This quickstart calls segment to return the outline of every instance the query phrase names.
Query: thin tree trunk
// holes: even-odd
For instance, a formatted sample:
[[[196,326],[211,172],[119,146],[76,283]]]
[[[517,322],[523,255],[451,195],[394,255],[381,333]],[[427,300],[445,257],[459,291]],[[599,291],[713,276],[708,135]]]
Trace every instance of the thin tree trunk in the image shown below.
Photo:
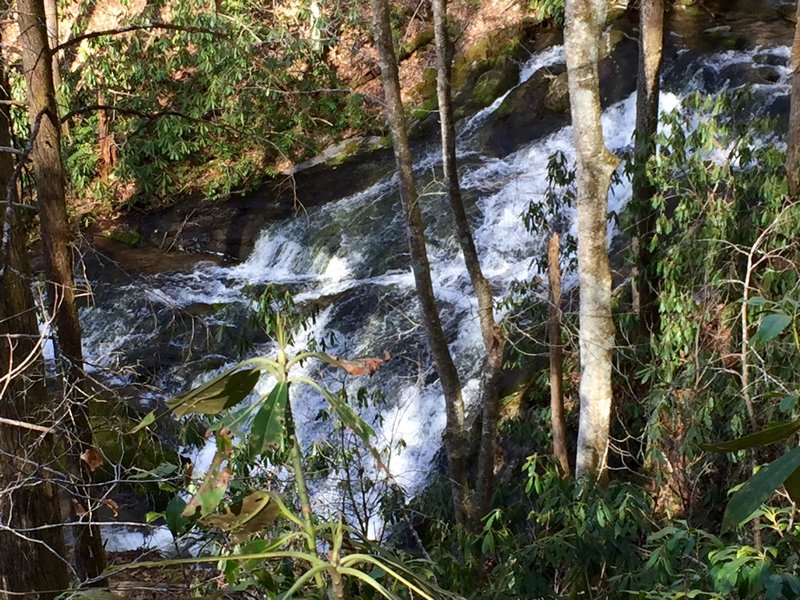
[[[59,44],[58,16],[57,5],[57,0],[44,0],[44,6],[47,29],[48,45],[49,49],[56,48]],[[51,58],[52,62],[53,81],[56,92],[58,93],[61,83],[60,71],[58,53],[53,53]]]
[[[79,457],[92,445],[92,435],[87,412],[87,399],[82,388],[84,381],[80,326],[75,298],[70,229],[66,208],[65,177],[61,159],[61,132],[54,87],[43,0],[18,0],[18,12],[23,68],[26,76],[29,118],[33,129],[38,125],[38,133],[33,141],[31,155],[35,175],[48,299],[57,328],[58,347],[66,373],[67,384],[65,391],[71,401],[70,412],[73,422],[75,440],[70,451],[71,469],[80,484],[91,483],[91,473]],[[76,528],[76,568],[81,579],[97,579],[105,567],[105,557],[98,527],[91,525]],[[83,512],[92,509],[89,488],[79,485],[81,498],[76,499],[73,519],[79,521]]]
[[[797,21],[791,53],[792,83],[790,106],[790,118],[787,151],[786,168],[788,181],[789,193],[792,198],[797,198],[800,193],[800,3],[797,5]]]
[[[645,331],[651,335],[658,327],[658,301],[657,296],[658,284],[652,263],[652,255],[649,245],[654,234],[655,216],[652,206],[652,198],[656,190],[647,177],[646,166],[655,151],[655,138],[658,121],[658,105],[660,90],[660,76],[663,53],[664,0],[642,0],[640,8],[640,39],[637,96],[636,131],[631,205],[636,223],[634,246],[637,256],[637,262],[635,278],[636,292],[635,304]]]
[[[564,478],[569,478],[571,473],[568,455],[567,440],[563,401],[563,350],[561,338],[561,305],[562,295],[560,261],[560,242],[558,233],[552,232],[548,246],[549,311],[549,344],[550,368],[551,423],[554,456],[560,465]]]
[[[472,232],[464,206],[457,169],[456,148],[451,86],[452,76],[452,44],[447,29],[447,0],[433,0],[433,8],[437,62],[437,89],[441,132],[443,171],[458,239],[470,278],[477,297],[479,319],[486,355],[482,395],[482,426],[475,495],[475,518],[479,519],[489,510],[494,481],[494,473],[499,402],[498,386],[503,360],[505,340],[494,318],[493,305],[494,299],[492,290],[482,271]]]
[[[424,227],[413,175],[413,167],[403,106],[401,96],[398,72],[390,22],[389,9],[386,0],[370,0],[373,18],[376,46],[378,51],[388,115],[399,179],[400,195],[406,219],[413,274],[428,342],[444,393],[446,412],[446,427],[444,437],[456,519],[460,523],[468,523],[471,519],[472,512],[466,472],[465,455],[466,446],[464,422],[464,411],[460,380],[451,356],[441,322],[433,289],[425,241]]]
[[[98,138],[99,160],[98,171],[100,176],[103,181],[107,181],[113,169],[116,162],[116,148],[113,131],[111,131],[109,111],[102,109],[97,111],[98,117]],[[104,91],[99,89],[97,95],[98,106],[106,106]]]
[[[607,0],[566,0],[565,43],[573,133],[576,147],[577,171],[578,257],[580,295],[580,351],[581,369],[580,392],[580,421],[577,447],[576,476],[600,479],[606,476],[612,396],[611,376],[614,329],[611,312],[611,277],[607,245],[607,197],[611,179],[619,161],[605,146],[601,123],[598,64],[598,51],[608,9]]]
[[[0,600],[23,597],[54,598],[66,589],[69,579],[65,554],[58,490],[42,466],[51,463],[55,454],[52,436],[23,427],[0,423],[0,523],[9,529],[0,531]],[[39,339],[37,313],[31,289],[30,270],[27,259],[24,234],[14,204],[17,199],[14,192],[12,154],[0,152],[0,311],[0,416],[22,422],[39,424],[49,419],[45,413],[48,403]],[[0,104],[0,146],[11,146],[8,104]],[[0,100],[8,100],[8,85],[2,63],[0,66]],[[52,528],[29,531],[34,528],[48,526]],[[12,380],[5,379],[14,373]]]

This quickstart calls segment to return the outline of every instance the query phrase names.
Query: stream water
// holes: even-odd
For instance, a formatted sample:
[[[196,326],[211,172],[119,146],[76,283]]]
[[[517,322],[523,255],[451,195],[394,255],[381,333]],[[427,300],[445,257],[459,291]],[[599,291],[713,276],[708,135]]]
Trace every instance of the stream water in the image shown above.
[[[393,359],[370,380],[349,379],[309,364],[303,368],[335,389],[344,384],[352,391],[363,384],[382,393],[383,401],[363,411],[368,421],[380,414],[377,445],[393,446],[403,439],[405,448],[393,451],[388,467],[410,496],[417,492],[430,474],[445,422],[442,394],[429,357],[418,312],[394,173],[388,173],[377,183],[351,195],[265,227],[249,259],[231,268],[201,263],[190,273],[164,273],[123,284],[95,283],[95,304],[82,310],[87,362],[100,370],[116,370],[115,383],[125,386],[138,377],[118,368],[138,363],[146,367],[151,388],[136,399],[144,411],[157,400],[189,388],[236,362],[235,349],[255,304],[247,290],[271,283],[287,287],[298,303],[315,303],[321,310],[306,339],[325,339],[332,354],[347,357],[392,355]],[[545,240],[526,231],[520,215],[545,194],[548,157],[558,150],[573,158],[572,131],[567,125],[502,157],[489,155],[481,145],[482,130],[503,101],[503,97],[461,126],[458,142],[462,181],[485,273],[500,298],[513,282],[539,276],[534,259],[543,253]],[[417,155],[416,170],[427,225],[428,247],[441,314],[463,383],[466,402],[472,405],[479,391],[481,342],[474,298],[452,228],[438,170],[438,148]],[[754,86],[757,107],[782,113],[788,91],[788,47],[775,43],[758,47],[701,54],[679,48],[666,63],[661,110],[679,109],[682,96],[699,89],[710,92],[754,82],[753,71],[769,69],[769,77]],[[631,149],[636,101],[632,95],[604,110],[603,125],[608,146],[618,154]],[[302,393],[291,398],[304,446],[330,436],[330,424],[314,419],[325,403],[313,394]],[[149,545],[169,545],[169,535],[157,527],[151,537],[147,530],[115,530],[108,540],[108,549],[119,550]],[[553,47],[534,55],[521,69],[521,85],[536,72],[564,62],[563,47]],[[332,510],[342,501],[334,485],[317,487],[315,503]],[[609,209],[620,213],[629,198],[629,184],[625,180],[610,191]],[[152,361],[152,348],[168,348],[176,360]],[[207,447],[194,456],[200,473],[214,449]],[[270,354],[271,348],[257,339],[248,354]],[[258,390],[267,392],[271,383],[263,379]]]

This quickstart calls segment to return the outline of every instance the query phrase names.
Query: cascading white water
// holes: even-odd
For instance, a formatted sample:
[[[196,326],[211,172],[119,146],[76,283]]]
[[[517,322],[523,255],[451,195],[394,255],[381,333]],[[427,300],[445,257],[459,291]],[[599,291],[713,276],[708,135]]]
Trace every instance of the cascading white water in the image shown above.
[[[312,376],[324,377],[330,386],[347,385],[351,391],[362,384],[383,391],[385,403],[366,411],[365,418],[381,413],[378,445],[405,443],[405,450],[392,452],[389,469],[411,496],[426,482],[433,458],[440,447],[444,421],[443,399],[428,356],[418,315],[395,179],[391,174],[374,185],[354,195],[313,209],[292,219],[267,225],[248,260],[230,268],[202,265],[190,274],[162,274],[118,291],[121,295],[83,311],[86,352],[89,362],[100,365],[117,364],[116,355],[125,356],[129,344],[143,344],[154,337],[153,307],[183,308],[196,304],[238,306],[247,311],[253,305],[243,292],[247,286],[268,283],[284,284],[299,302],[319,301],[326,305],[307,338],[336,338],[330,352],[347,357],[382,355],[385,349],[395,358],[370,381],[350,380],[343,384],[338,374],[306,366]],[[474,149],[473,138],[502,103],[502,98],[466,122],[458,137],[460,154],[468,159],[469,169],[462,172],[462,183],[468,202],[474,205],[473,229],[485,273],[500,297],[514,280],[528,280],[539,275],[533,259],[544,250],[544,240],[527,232],[521,218],[529,203],[543,197],[546,189],[548,157],[559,150],[570,160],[574,157],[571,127],[565,127],[502,158],[483,156]],[[478,396],[482,344],[471,287],[453,232],[441,185],[421,187],[439,192],[422,197],[429,238],[428,250],[443,319],[462,379],[468,405]],[[679,108],[681,96],[724,68],[769,57],[780,76],[777,82],[754,89],[768,99],[788,93],[788,48],[779,47],[740,52],[723,52],[698,59],[693,72],[661,95],[661,110]],[[635,97],[631,96],[603,112],[603,126],[608,146],[617,153],[631,148],[635,115]],[[304,445],[329,436],[328,425],[314,420],[324,401],[306,393],[292,398]],[[539,69],[563,62],[563,47],[554,47],[535,55],[521,70],[521,86]],[[419,160],[415,172],[424,185],[430,183],[439,160],[435,151]],[[630,195],[629,181],[613,187],[609,197],[609,210],[621,213]],[[179,367],[163,378],[165,396],[197,382],[177,374]],[[316,502],[335,506],[340,497],[333,491],[319,488]],[[199,473],[210,456],[208,448],[197,457]],[[121,297],[142,299],[132,310]],[[262,392],[268,391],[269,381],[258,385]],[[568,215],[574,232],[574,215]],[[610,238],[617,232],[609,225]]]

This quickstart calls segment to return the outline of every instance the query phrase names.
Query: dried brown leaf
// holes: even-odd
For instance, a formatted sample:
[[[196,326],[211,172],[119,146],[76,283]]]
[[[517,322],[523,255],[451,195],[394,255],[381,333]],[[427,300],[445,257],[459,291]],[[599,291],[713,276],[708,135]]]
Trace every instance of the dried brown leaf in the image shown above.
[[[383,358],[372,357],[362,358],[350,360],[334,358],[333,364],[350,375],[357,376],[372,375],[384,364],[391,360],[391,356],[389,352],[385,350]]]
[[[90,447],[80,455],[81,461],[84,461],[92,472],[93,472],[104,463],[104,457],[100,451],[93,447]]]

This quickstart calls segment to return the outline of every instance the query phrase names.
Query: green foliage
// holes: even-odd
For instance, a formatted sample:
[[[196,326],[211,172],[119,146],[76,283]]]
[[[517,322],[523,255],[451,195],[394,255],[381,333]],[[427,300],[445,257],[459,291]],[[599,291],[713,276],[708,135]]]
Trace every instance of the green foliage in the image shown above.
[[[648,176],[657,191],[651,202],[656,215],[654,238],[645,241],[654,257],[654,275],[659,291],[660,331],[651,338],[650,356],[639,356],[638,380],[650,390],[642,407],[647,414],[648,461],[657,477],[663,476],[662,464],[686,464],[668,484],[671,488],[689,490],[695,480],[701,482],[682,503],[712,502],[714,481],[700,473],[729,468],[715,460],[715,467],[702,457],[700,445],[713,438],[742,436],[749,409],[742,388],[743,359],[751,372],[745,393],[759,410],[758,421],[770,422],[779,406],[767,400],[776,394],[768,381],[782,381],[787,390],[796,386],[796,374],[786,368],[790,347],[784,343],[788,311],[775,301],[796,285],[796,271],[789,269],[778,272],[769,266],[774,259],[790,264],[794,257],[789,240],[799,221],[796,206],[787,204],[782,151],[774,145],[774,125],[768,121],[739,118],[749,100],[746,95],[727,93],[708,97],[696,94],[684,100],[681,110],[664,116],[655,154],[646,167]],[[749,335],[746,354],[742,354],[743,335]],[[737,464],[744,457],[740,454],[730,457]]]
[[[564,23],[565,9],[565,4],[564,0],[530,0],[529,6],[535,18],[542,20],[546,20],[551,19],[560,24]]]
[[[795,448],[770,464],[762,468],[735,493],[728,505],[722,523],[723,531],[747,522],[760,505],[768,499],[774,492],[781,485],[800,468],[800,448]]]
[[[502,509],[497,508],[484,519],[483,530],[474,535],[442,525],[431,532],[438,537],[431,544],[438,580],[449,589],[460,590],[468,597],[478,599],[587,597],[622,593],[636,578],[642,563],[641,542],[652,529],[651,521],[652,505],[639,486],[627,484],[614,484],[606,490],[563,480],[555,464],[533,455],[524,465],[522,481],[515,482]]]
[[[108,182],[130,202],[165,202],[178,194],[197,193],[214,198],[249,189],[272,172],[276,161],[301,158],[318,150],[318,143],[351,128],[367,128],[371,113],[360,98],[338,91],[342,86],[324,48],[332,43],[334,38],[314,39],[308,35],[309,19],[275,10],[236,0],[210,4],[193,0],[171,1],[169,23],[181,29],[145,29],[125,35],[102,37],[84,42],[77,55],[83,67],[65,75],[66,88],[73,91],[67,103],[78,110],[72,115],[66,163],[76,193],[91,193],[92,184],[99,176],[98,115],[78,107],[105,104],[112,144],[118,148],[118,160]],[[349,19],[352,8],[325,6],[325,22],[314,25],[335,32],[341,21]],[[140,15],[123,25],[141,25],[164,20],[157,6],[150,6]]]
[[[383,467],[381,454],[371,443],[374,431],[353,409],[342,394],[334,394],[310,376],[292,373],[296,367],[314,359],[356,375],[375,370],[387,359],[361,359],[346,361],[321,352],[307,350],[290,357],[287,353],[293,325],[304,324],[307,318],[297,313],[287,296],[276,300],[275,292],[269,288],[260,301],[259,311],[266,332],[273,335],[277,345],[277,358],[258,357],[246,360],[191,391],[167,403],[170,411],[177,416],[199,413],[218,417],[208,430],[213,434],[217,450],[201,484],[194,486],[188,503],[177,495],[168,505],[164,515],[171,532],[177,536],[198,527],[217,536],[220,554],[212,559],[221,564],[226,583],[238,591],[256,587],[282,599],[310,593],[313,587],[336,598],[352,597],[402,599],[406,592],[428,600],[450,596],[430,582],[423,568],[409,566],[389,553],[351,539],[355,533],[340,518],[326,522],[312,512],[301,448],[296,435],[289,390],[306,385],[325,399],[342,428],[355,434],[379,466]],[[301,510],[301,517],[289,508],[280,493],[262,489],[249,489],[249,464],[260,455],[294,470],[294,491]],[[243,406],[243,401],[252,395],[263,374],[276,380],[270,392]],[[204,558],[139,563],[135,566],[162,566],[208,561]],[[155,417],[147,415],[138,430],[154,423]],[[330,547],[323,559],[318,551],[320,544]]]

